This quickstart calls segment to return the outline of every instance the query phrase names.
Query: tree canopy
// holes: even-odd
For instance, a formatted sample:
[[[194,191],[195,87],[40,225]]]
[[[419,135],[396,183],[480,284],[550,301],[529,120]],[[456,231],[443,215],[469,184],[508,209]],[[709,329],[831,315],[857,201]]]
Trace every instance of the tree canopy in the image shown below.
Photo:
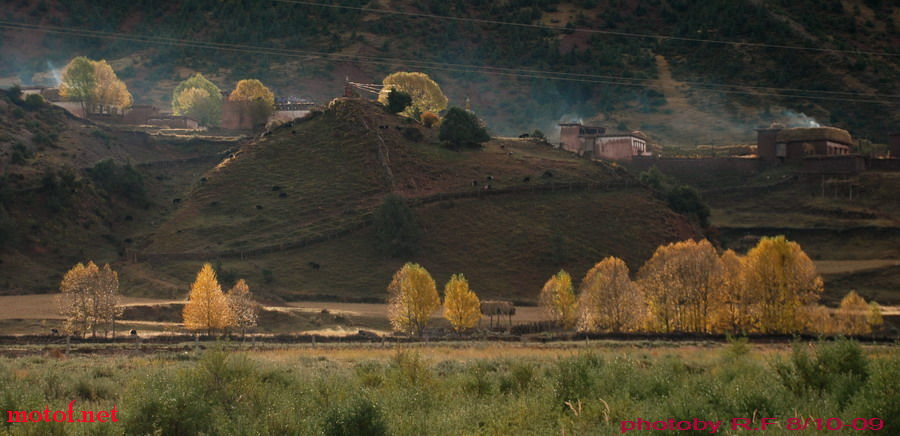
[[[205,263],[199,272],[191,288],[188,301],[183,310],[183,319],[185,328],[192,330],[206,330],[207,334],[211,334],[213,330],[226,328],[234,324],[234,317],[227,300],[221,289],[211,264]]]
[[[475,326],[481,318],[480,301],[476,294],[470,290],[468,282],[462,274],[454,274],[445,286],[444,295],[444,316],[450,323],[456,332],[460,332],[471,328]]]
[[[460,108],[454,107],[449,109],[440,126],[439,139],[446,142],[455,148],[459,148],[463,147],[474,148],[480,147],[482,143],[491,139],[485,128],[475,114]]]
[[[410,96],[412,100],[410,105],[399,113],[418,119],[419,115],[425,112],[439,113],[448,107],[448,99],[441,89],[439,85],[426,74],[419,72],[394,72],[383,79],[383,88],[378,98],[379,102],[388,106],[390,92],[394,90],[402,91]]]
[[[422,235],[422,231],[412,210],[401,197],[395,194],[389,194],[375,211],[374,220],[377,248],[387,255],[394,257],[410,256],[417,252]]]
[[[545,284],[541,291],[539,299],[540,305],[551,320],[557,323],[564,328],[570,328],[575,326],[577,321],[577,304],[573,288],[571,277],[565,270],[560,270],[557,274],[551,277]]]
[[[229,101],[242,102],[247,102],[249,113],[254,125],[264,124],[268,118],[274,111],[274,94],[264,85],[258,79],[245,79],[239,81],[235,88],[229,96]]]
[[[428,325],[431,316],[440,306],[440,298],[437,292],[434,280],[425,268],[415,263],[406,263],[401,269],[397,271],[388,287],[389,296],[388,301],[388,315],[393,328],[398,331],[420,335]]]
[[[218,124],[221,118],[222,95],[220,89],[198,72],[193,76],[181,82],[174,90],[172,100],[172,109],[174,114],[187,116],[197,119],[202,125],[213,126]]]

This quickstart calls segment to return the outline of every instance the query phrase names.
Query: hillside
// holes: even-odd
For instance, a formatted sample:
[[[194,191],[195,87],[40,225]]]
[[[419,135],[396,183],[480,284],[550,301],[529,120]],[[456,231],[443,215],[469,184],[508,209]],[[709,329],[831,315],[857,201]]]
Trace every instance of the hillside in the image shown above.
[[[326,7],[286,1],[268,2],[245,0],[225,3],[208,0],[141,2],[48,0],[40,2],[20,2],[4,11],[6,21],[112,33],[99,39],[70,34],[2,30],[0,77],[6,82],[53,83],[53,72],[76,53],[109,60],[140,102],[167,106],[175,84],[199,70],[227,91],[241,78],[258,77],[281,95],[306,95],[323,103],[340,94],[346,77],[359,82],[379,82],[389,71],[422,70],[436,78],[456,106],[470,102],[498,135],[513,135],[539,127],[552,135],[557,121],[579,119],[621,130],[640,130],[666,145],[752,143],[754,126],[771,122],[816,121],[848,129],[856,135],[884,144],[888,130],[899,123],[896,105],[900,75],[899,57],[869,53],[895,52],[900,43],[900,8],[893,2],[874,0],[712,0],[580,0],[572,2],[516,0],[499,4],[477,1],[348,1]],[[527,25],[565,26],[563,30],[426,18],[415,14],[472,18]],[[142,43],[122,38],[135,35],[176,39],[176,43]],[[520,77],[453,65],[513,68]],[[525,70],[569,73],[572,80],[550,80]],[[177,41],[217,43],[231,48],[191,47]],[[622,34],[659,34],[683,39],[662,39]],[[743,45],[685,40],[690,39],[747,42]],[[403,14],[376,12],[365,8],[399,11]],[[888,105],[854,100],[887,100]]]
[[[235,146],[235,142],[153,136],[140,132],[124,131],[74,118],[61,108],[43,104],[32,106],[7,92],[0,92],[0,278],[0,294],[53,289],[64,271],[76,262],[88,259],[107,262],[116,261],[131,244],[134,236],[156,226],[169,212],[169,205],[157,202],[160,197],[169,197],[221,159],[217,153]],[[95,165],[108,159],[115,163],[100,170]]]
[[[378,105],[365,100],[337,99],[322,113],[293,123],[243,147],[200,178],[167,221],[135,244],[139,264],[123,267],[126,272],[153,276],[171,287],[135,282],[135,291],[147,295],[179,295],[203,260],[216,261],[226,281],[245,276],[260,294],[277,299],[336,298],[354,300],[382,300],[391,274],[407,259],[423,263],[441,284],[453,273],[463,272],[483,295],[533,301],[544,280],[562,266],[579,275],[605,256],[616,255],[635,265],[649,257],[656,245],[697,235],[693,226],[666,206],[621,169],[580,159],[536,141],[498,138],[477,151],[452,151],[436,143],[436,132],[387,113]],[[369,216],[390,190],[392,179],[395,192],[406,198],[418,216],[425,235],[418,254],[410,259],[387,258],[377,250]],[[388,152],[391,179],[379,157],[380,136]]]

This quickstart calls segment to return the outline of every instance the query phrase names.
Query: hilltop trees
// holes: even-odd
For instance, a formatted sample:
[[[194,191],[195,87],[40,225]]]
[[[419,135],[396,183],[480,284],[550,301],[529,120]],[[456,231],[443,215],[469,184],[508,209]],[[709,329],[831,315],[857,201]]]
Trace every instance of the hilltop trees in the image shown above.
[[[643,298],[640,288],[629,278],[629,270],[625,262],[618,258],[608,256],[588,271],[581,285],[578,301],[579,317],[579,329],[585,331],[598,331],[625,332],[640,329],[643,318]]]
[[[539,298],[539,303],[549,318],[563,328],[571,328],[575,326],[577,321],[577,305],[573,290],[571,277],[565,270],[560,270],[557,274],[551,277],[545,284],[541,291]]]
[[[60,295],[57,302],[61,314],[65,316],[66,322],[66,329],[69,333],[84,335],[89,329],[93,337],[97,337],[97,330],[101,325],[104,329],[104,337],[110,330],[114,330],[115,318],[123,313],[120,302],[118,275],[107,263],[102,269],[91,261],[86,265],[78,263],[64,275],[60,285]]]
[[[242,102],[247,102],[248,108],[248,112],[252,120],[253,125],[264,124],[268,118],[274,111],[274,94],[264,85],[258,79],[245,79],[239,81],[234,89],[228,98],[229,101]]]
[[[60,86],[60,94],[64,97],[81,103],[82,109],[86,115],[87,109],[93,99],[96,82],[93,64],[91,60],[83,56],[79,56],[72,59],[64,68],[62,74],[62,80]]]
[[[389,194],[375,212],[374,217],[374,225],[378,250],[389,256],[396,257],[413,255],[418,249],[422,233],[414,213],[400,196],[393,194]]]
[[[454,107],[449,109],[441,124],[439,134],[439,139],[449,144],[454,148],[477,148],[483,143],[491,139],[485,128],[474,114],[460,108]]]
[[[183,318],[184,326],[190,330],[206,330],[209,336],[214,329],[222,329],[234,325],[234,315],[225,296],[222,292],[211,264],[205,263],[199,272],[191,288],[188,301],[183,310]]]
[[[398,90],[408,94],[412,100],[410,105],[400,112],[403,114],[417,119],[425,111],[438,113],[444,110],[448,104],[448,100],[437,83],[432,80],[427,74],[419,72],[394,72],[383,79],[383,88],[377,100],[387,106],[390,92],[394,90]]]
[[[221,117],[222,99],[221,90],[201,74],[197,73],[179,84],[174,90],[172,100],[172,109],[174,114],[189,116],[196,119],[202,124],[208,126],[218,125]]]
[[[126,86],[117,76],[109,64],[105,60],[94,61],[82,56],[72,58],[63,71],[60,92],[63,97],[80,102],[84,113],[95,110],[108,113],[131,106],[133,99]]]
[[[412,104],[412,97],[407,93],[398,89],[391,89],[387,94],[386,102],[384,103],[388,112],[396,114],[403,111]]]
[[[472,328],[477,324],[481,317],[481,304],[479,299],[475,293],[469,289],[469,284],[462,274],[452,275],[445,287],[444,296],[444,316],[450,323],[457,333]]]
[[[415,263],[406,263],[394,276],[388,287],[389,296],[388,307],[388,314],[390,322],[395,330],[420,335],[428,325],[431,315],[441,305],[434,281],[426,269]]]

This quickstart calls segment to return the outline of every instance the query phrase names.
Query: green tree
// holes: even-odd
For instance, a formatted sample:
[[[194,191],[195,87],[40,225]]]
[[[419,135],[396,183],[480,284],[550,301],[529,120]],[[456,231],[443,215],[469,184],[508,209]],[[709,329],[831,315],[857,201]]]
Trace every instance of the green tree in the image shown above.
[[[439,135],[439,139],[446,142],[455,148],[467,147],[468,148],[475,148],[480,147],[482,143],[491,139],[486,130],[477,117],[472,113],[457,107],[452,107],[448,111],[441,125]]]
[[[400,196],[390,193],[375,212],[374,222],[377,244],[378,248],[388,256],[397,257],[413,255],[418,249],[421,237],[421,231],[414,213]]]
[[[174,114],[179,115],[191,116],[207,126],[213,126],[218,124],[221,118],[221,108],[223,99],[221,91],[218,87],[201,74],[197,73],[179,84],[174,90],[172,100],[172,109]],[[190,91],[190,97],[181,98],[182,94],[192,89],[196,89],[198,91]]]
[[[63,97],[80,102],[84,113],[87,114],[87,107],[93,104],[95,97],[97,80],[96,79],[94,63],[89,59],[83,56],[79,56],[72,59],[66,66],[63,71],[60,92]]]
[[[397,114],[403,111],[412,104],[412,97],[407,93],[397,89],[393,89],[387,94],[386,108],[391,113]]]

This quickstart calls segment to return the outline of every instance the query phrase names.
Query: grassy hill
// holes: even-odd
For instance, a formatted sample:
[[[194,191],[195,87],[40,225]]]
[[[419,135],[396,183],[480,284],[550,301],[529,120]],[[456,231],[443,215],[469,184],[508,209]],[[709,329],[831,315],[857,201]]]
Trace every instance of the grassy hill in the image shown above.
[[[109,59],[139,101],[166,106],[177,82],[200,70],[226,91],[242,78],[259,78],[281,95],[305,95],[324,102],[340,94],[345,77],[362,82],[378,82],[391,71],[413,69],[428,72],[442,85],[453,104],[462,105],[466,98],[498,135],[511,135],[539,128],[551,133],[559,120],[583,119],[619,129],[641,130],[669,146],[752,142],[752,127],[777,120],[790,121],[801,114],[883,144],[889,127],[900,122],[895,106],[845,101],[846,94],[830,94],[834,99],[811,98],[806,91],[789,98],[766,89],[737,89],[738,94],[709,91],[716,84],[897,95],[900,72],[898,57],[867,54],[861,52],[895,52],[900,43],[900,6],[883,0],[647,0],[509,1],[502,4],[470,0],[447,2],[442,0],[373,2],[354,0],[339,4],[528,24],[568,26],[602,32],[633,33],[804,47],[817,50],[796,50],[646,38],[471,23],[282,2],[201,0],[145,2],[47,0],[40,2],[21,2],[6,9],[4,18],[17,22],[324,53],[320,55],[267,54],[260,50],[226,51],[57,35],[52,33],[4,31],[0,77],[7,81],[52,82],[50,68],[62,66],[74,53]],[[478,65],[620,77],[638,80],[660,80],[651,87],[629,86],[619,79],[595,83],[453,71],[416,65],[415,61]],[[332,59],[365,57],[359,62]]]
[[[546,278],[563,266],[578,277],[604,256],[617,255],[635,266],[650,256],[657,245],[698,235],[693,226],[619,168],[584,160],[534,140],[494,139],[479,151],[452,151],[436,143],[436,132],[387,113],[376,103],[353,99],[337,99],[321,114],[275,130],[271,135],[246,145],[201,177],[167,222],[163,223],[143,245],[138,256],[146,265],[125,268],[150,268],[156,278],[176,285],[161,290],[159,286],[136,282],[137,292],[179,294],[204,260],[217,261],[227,280],[245,276],[256,291],[268,297],[288,299],[333,298],[356,300],[381,300],[391,275],[407,259],[423,263],[442,285],[452,273],[463,272],[483,295],[533,301]],[[410,201],[425,233],[419,253],[409,259],[386,258],[377,250],[372,228],[366,224],[372,211],[392,189]],[[391,179],[377,154],[382,139],[387,147]]]
[[[123,251],[133,243],[136,234],[142,234],[153,228],[169,213],[171,202],[168,197],[180,191],[185,179],[193,180],[217,162],[216,153],[235,146],[235,142],[150,136],[141,132],[124,131],[74,118],[61,108],[44,104],[30,105],[10,93],[0,91],[0,278],[0,294],[53,289],[64,271],[76,262],[92,259],[99,262],[119,261]],[[102,178],[93,169],[98,162],[109,158],[115,162],[114,171]]]

